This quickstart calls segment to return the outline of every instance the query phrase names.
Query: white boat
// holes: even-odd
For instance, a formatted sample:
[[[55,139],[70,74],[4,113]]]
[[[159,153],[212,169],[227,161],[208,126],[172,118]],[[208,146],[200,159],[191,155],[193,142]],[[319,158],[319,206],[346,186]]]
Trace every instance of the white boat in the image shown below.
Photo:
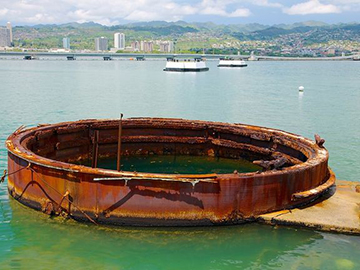
[[[166,67],[162,70],[166,71],[185,72],[195,72],[208,71],[209,69],[206,65],[206,64],[202,59],[198,58],[197,58],[193,60],[180,60],[171,58],[167,60]]]
[[[248,64],[244,61],[240,59],[228,58],[221,58],[219,62],[218,67],[246,67],[247,65]]]

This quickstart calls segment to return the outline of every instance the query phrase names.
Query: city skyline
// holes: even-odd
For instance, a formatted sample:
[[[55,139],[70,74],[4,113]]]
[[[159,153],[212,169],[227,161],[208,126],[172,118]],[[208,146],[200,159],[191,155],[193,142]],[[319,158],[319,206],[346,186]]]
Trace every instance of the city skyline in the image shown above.
[[[359,21],[360,0],[296,0],[291,2],[283,0],[200,0],[195,1],[185,0],[143,0],[91,1],[59,0],[55,6],[45,4],[45,0],[19,1],[2,0],[0,11],[0,25],[10,21],[15,25],[58,24],[70,22],[87,22],[91,21],[105,25],[125,24],[131,22],[162,20],[167,21],[206,22],[210,21],[219,24],[256,23],[268,24],[291,23],[312,20],[322,21],[328,23],[334,23]]]

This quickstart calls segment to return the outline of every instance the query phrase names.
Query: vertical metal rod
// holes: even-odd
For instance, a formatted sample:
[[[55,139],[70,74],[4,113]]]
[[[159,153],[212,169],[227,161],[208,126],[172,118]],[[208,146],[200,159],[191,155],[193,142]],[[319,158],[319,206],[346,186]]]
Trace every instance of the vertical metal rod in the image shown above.
[[[92,164],[92,168],[96,168],[97,167],[98,157],[98,146],[99,134],[99,130],[96,130],[94,135],[93,150]]]
[[[95,159],[95,168],[97,168],[98,163],[98,159],[99,145],[98,146],[99,138],[99,130],[97,130],[96,133],[96,144]]]
[[[96,131],[94,131],[94,137],[92,143],[92,158],[91,165],[93,169],[95,165],[95,159],[96,143]]]
[[[117,171],[120,171],[121,169],[121,145],[122,129],[122,121],[123,115],[121,112],[120,117],[119,124],[118,141],[117,158]]]

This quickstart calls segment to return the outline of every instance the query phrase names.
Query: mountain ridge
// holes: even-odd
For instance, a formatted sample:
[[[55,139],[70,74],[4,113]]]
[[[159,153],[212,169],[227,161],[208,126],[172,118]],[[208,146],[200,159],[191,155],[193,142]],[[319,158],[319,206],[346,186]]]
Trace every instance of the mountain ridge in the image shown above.
[[[344,45],[342,51],[352,51],[356,46],[360,47],[360,23],[327,24],[319,21],[309,21],[290,24],[284,24],[266,25],[257,23],[245,24],[216,24],[212,22],[191,22],[179,21],[175,22],[157,21],[151,21],[107,26],[92,22],[79,23],[75,22],[66,23],[58,25],[54,24],[27,26],[17,26],[13,27],[14,44],[19,47],[30,47],[39,49],[56,48],[62,47],[62,37],[70,37],[72,49],[81,50],[94,50],[94,39],[98,37],[107,37],[109,41],[109,47],[113,47],[113,35],[116,31],[125,33],[127,46],[131,46],[131,42],[143,40],[169,40],[176,41],[177,49],[183,51],[201,51],[207,48],[212,51],[216,50],[220,51],[227,48],[235,52],[240,49],[246,51],[253,50],[262,46],[268,47],[281,53],[283,49],[287,51],[294,46],[298,46],[298,51],[302,53],[303,47],[315,44],[320,47],[325,43],[337,41],[344,41],[355,44]],[[242,42],[252,42],[255,44],[243,46]],[[266,42],[265,46],[260,44]]]

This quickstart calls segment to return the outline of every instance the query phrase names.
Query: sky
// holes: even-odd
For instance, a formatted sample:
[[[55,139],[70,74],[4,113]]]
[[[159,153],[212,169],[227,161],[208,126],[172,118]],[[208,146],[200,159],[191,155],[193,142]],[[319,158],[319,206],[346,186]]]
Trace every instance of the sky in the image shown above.
[[[273,25],[283,23],[287,24],[312,20],[320,21],[328,23],[337,23],[360,22],[360,0],[241,0],[0,0],[0,24],[4,24],[8,21],[15,25],[58,24],[72,22],[87,22],[91,21],[105,25],[113,25],[144,21],[174,21],[183,20],[189,22],[213,22],[217,24],[233,24],[256,23]]]

